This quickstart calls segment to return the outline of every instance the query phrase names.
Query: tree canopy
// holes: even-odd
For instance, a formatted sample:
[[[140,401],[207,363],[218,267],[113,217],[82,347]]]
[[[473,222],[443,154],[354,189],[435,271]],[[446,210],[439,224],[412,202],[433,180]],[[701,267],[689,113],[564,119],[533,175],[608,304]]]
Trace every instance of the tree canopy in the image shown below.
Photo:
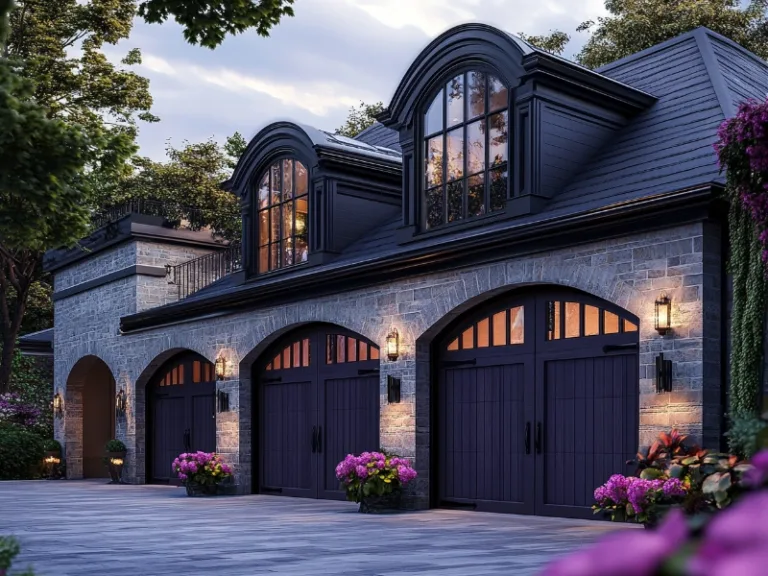
[[[344,124],[335,130],[337,134],[352,138],[376,122],[376,116],[382,112],[384,107],[382,102],[377,102],[373,104],[367,104],[361,101],[357,108],[350,108],[348,117]]]
[[[524,33],[518,33],[518,36],[530,44],[536,47],[551,53],[559,55],[563,53],[567,44],[570,40],[570,36],[564,32],[555,30],[546,35],[538,35],[530,36]]]

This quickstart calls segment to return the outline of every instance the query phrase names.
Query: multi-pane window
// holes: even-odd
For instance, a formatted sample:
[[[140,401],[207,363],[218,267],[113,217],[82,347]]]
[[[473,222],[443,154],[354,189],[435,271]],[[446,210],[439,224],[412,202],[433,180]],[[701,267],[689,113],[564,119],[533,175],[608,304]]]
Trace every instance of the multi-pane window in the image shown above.
[[[423,224],[426,229],[502,210],[507,197],[509,148],[509,93],[507,88],[498,78],[482,72],[471,71],[452,78],[436,96],[424,116],[424,208]]]
[[[547,323],[546,340],[554,340],[634,332],[638,331],[637,324],[612,312],[590,305],[577,302],[549,301],[547,305]]]
[[[292,159],[284,159],[273,163],[260,180],[258,195],[258,271],[262,273],[306,262],[308,257],[308,171],[300,161]]]

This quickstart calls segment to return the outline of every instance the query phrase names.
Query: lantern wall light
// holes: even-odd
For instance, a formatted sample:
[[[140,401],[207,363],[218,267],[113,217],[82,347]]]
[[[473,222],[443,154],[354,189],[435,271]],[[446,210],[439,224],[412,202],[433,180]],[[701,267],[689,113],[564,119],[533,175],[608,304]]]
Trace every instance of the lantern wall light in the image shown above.
[[[226,360],[223,354],[219,354],[215,362],[215,369],[217,380],[223,380],[226,375]]]
[[[399,333],[397,329],[393,327],[389,333],[386,338],[386,348],[387,356],[390,361],[396,361],[399,356]]]
[[[663,336],[664,335],[671,330],[671,301],[667,295],[663,294],[655,301],[655,321],[654,325],[659,334]]]
[[[118,416],[125,414],[127,401],[126,400],[126,393],[122,388],[117,394],[115,398],[115,411]]]
[[[52,404],[53,406],[54,415],[56,418],[60,418],[63,416],[64,402],[63,398],[59,392],[55,392],[57,393],[54,395]]]

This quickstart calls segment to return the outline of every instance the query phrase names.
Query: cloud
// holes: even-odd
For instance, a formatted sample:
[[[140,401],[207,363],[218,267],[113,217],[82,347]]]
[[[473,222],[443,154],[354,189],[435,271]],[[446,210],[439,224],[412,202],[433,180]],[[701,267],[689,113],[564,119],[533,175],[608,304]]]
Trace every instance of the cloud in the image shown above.
[[[296,17],[283,20],[266,39],[251,32],[230,38],[214,51],[186,44],[178,24],[149,25],[137,21],[132,37],[119,46],[114,57],[136,46],[143,50],[143,62],[136,71],[150,79],[154,101],[153,112],[161,118],[161,123],[142,127],[139,140],[143,154],[162,159],[165,140],[170,138],[174,145],[214,137],[220,141],[237,129],[247,137],[275,118],[285,118],[331,130],[343,123],[350,108],[360,101],[388,103],[402,75],[430,39],[457,24],[470,21],[486,22],[514,33],[542,34],[556,28],[573,33],[580,22],[605,13],[600,0],[467,0],[304,0],[296,3]],[[566,55],[576,54],[585,38],[575,38]]]

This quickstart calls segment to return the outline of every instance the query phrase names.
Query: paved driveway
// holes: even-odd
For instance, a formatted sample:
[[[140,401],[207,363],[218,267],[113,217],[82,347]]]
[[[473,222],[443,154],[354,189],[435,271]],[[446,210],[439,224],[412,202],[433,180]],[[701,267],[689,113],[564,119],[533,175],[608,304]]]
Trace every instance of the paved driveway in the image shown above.
[[[101,481],[37,481],[29,482],[0,482],[0,535],[15,534],[24,546],[18,569],[32,562],[38,576],[59,575],[83,576],[198,575],[249,576],[272,574],[289,575],[379,575],[486,576],[536,574],[542,565],[558,555],[581,546],[617,526],[607,523],[441,510],[374,516],[358,514],[354,504],[262,496],[187,498],[183,489],[153,486],[110,486]]]

